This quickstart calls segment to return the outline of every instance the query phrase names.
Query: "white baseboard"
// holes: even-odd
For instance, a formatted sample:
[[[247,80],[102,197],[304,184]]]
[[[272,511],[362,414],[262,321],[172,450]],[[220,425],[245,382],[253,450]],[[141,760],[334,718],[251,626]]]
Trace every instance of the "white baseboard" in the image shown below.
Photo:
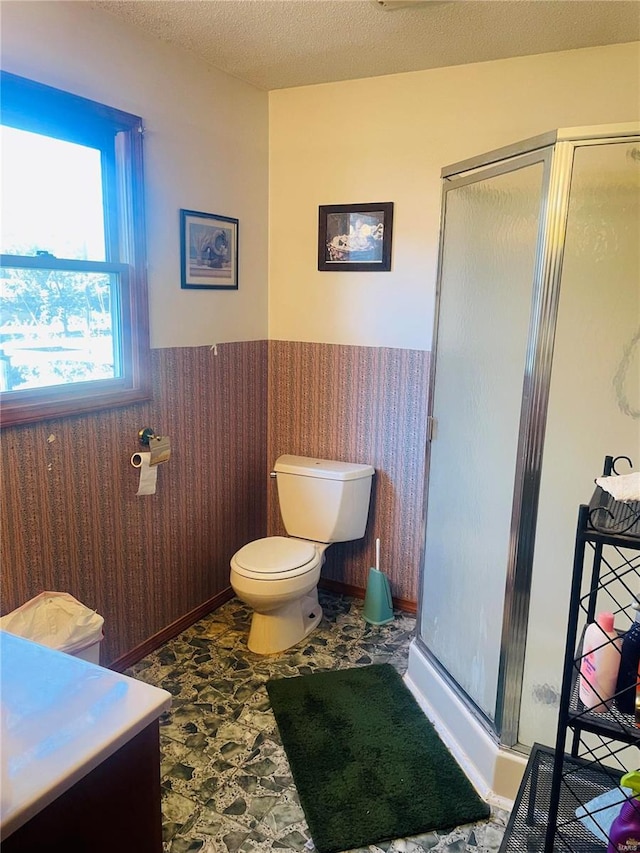
[[[485,801],[501,809],[511,810],[527,763],[527,757],[513,750],[500,746],[453,691],[413,640],[409,652],[408,670],[404,680],[437,732],[480,795]]]

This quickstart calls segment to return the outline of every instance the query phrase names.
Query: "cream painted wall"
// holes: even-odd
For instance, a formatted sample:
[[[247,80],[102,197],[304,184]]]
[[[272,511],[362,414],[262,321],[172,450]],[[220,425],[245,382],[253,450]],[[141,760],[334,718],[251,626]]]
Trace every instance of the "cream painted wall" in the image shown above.
[[[555,128],[636,120],[640,117],[640,43],[526,57],[377,78],[270,92],[270,206],[269,337],[275,339],[423,349],[431,349],[439,224],[441,167]],[[334,273],[317,271],[317,205],[375,201],[395,203],[391,273]]]
[[[3,2],[2,7],[2,65],[5,70],[55,86],[141,116],[145,125],[145,184],[151,343],[153,347],[193,346],[232,341],[267,338],[268,94],[208,67],[187,54],[122,23],[116,18],[79,2]],[[239,218],[239,291],[180,290],[179,208],[199,210]]]
[[[424,349],[431,348],[440,200],[441,166],[556,127],[637,119],[640,115],[640,44],[612,46],[272,92],[269,96],[80,2],[2,2],[2,66],[7,70],[119,107],[144,117],[151,340],[154,347],[187,346],[264,338]],[[395,201],[393,261],[391,273],[321,273],[316,270],[317,208],[320,203]],[[178,211],[181,206],[240,218],[240,287],[238,291],[184,291],[180,289]]]

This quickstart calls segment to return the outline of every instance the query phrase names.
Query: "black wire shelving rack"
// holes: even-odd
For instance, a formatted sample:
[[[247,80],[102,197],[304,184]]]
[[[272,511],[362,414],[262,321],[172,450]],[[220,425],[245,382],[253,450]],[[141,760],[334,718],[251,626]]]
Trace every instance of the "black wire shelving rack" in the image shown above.
[[[636,769],[640,756],[640,716],[618,712],[614,702],[608,703],[605,713],[586,710],[579,698],[579,679],[584,631],[595,620],[597,611],[606,610],[613,612],[618,632],[622,635],[634,621],[635,613],[633,606],[640,594],[640,501],[619,501],[597,486],[589,504],[580,506],[577,525],[563,675],[555,750],[539,744],[534,745],[499,853],[605,853],[609,840],[605,810],[589,804],[598,796],[617,789],[621,805],[625,795],[620,786],[620,779],[631,763]],[[628,458],[606,456],[603,476],[619,475],[618,467],[624,462],[632,464]]]

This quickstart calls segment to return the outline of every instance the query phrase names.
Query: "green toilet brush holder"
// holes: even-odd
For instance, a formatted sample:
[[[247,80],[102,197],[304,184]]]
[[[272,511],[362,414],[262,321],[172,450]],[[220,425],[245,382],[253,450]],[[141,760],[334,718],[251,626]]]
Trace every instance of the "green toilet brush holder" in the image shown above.
[[[380,559],[380,539],[376,539],[376,566],[369,569],[368,579],[363,610],[363,619],[371,625],[384,625],[394,620],[392,599],[389,582],[385,574],[379,569]]]

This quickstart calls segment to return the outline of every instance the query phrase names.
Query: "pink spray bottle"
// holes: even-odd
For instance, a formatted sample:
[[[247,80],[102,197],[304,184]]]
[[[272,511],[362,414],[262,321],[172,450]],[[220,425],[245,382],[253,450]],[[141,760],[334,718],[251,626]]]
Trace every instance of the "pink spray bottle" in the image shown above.
[[[634,771],[623,776],[620,782],[621,787],[631,788],[633,792],[633,798],[626,801],[622,806],[620,813],[614,820],[609,831],[609,844],[606,853],[640,853],[640,798],[640,771]]]

